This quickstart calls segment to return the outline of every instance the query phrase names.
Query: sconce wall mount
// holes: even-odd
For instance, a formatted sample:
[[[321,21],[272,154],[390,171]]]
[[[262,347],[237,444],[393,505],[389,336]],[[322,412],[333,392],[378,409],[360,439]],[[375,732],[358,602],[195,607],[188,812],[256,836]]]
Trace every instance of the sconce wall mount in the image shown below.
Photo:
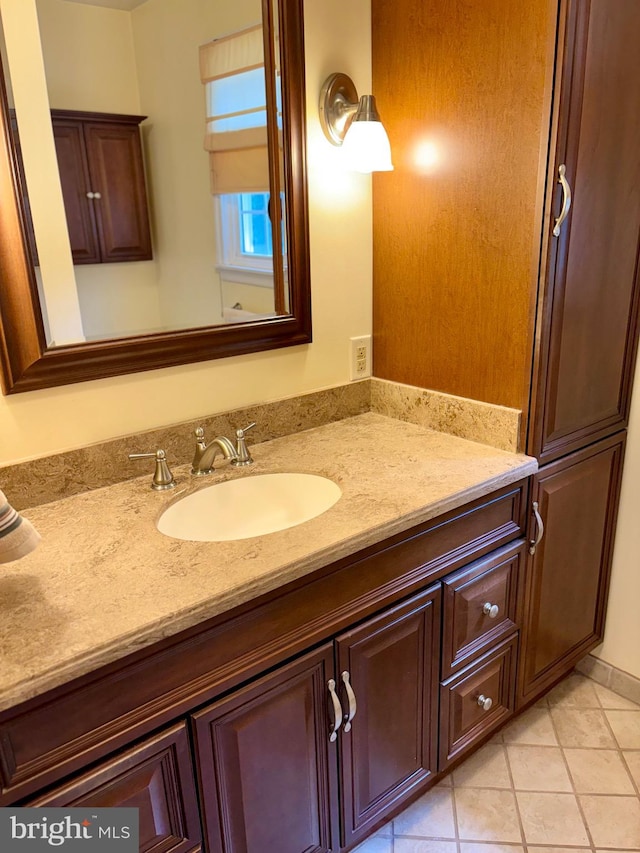
[[[321,90],[319,108],[321,126],[327,139],[335,145],[342,145],[346,132],[358,108],[358,94],[354,83],[348,75],[341,73],[335,73],[327,78]]]
[[[389,141],[380,118],[373,95],[364,95],[359,98],[354,84],[350,77],[342,73],[331,74],[325,81],[320,92],[319,108],[320,124],[326,137],[333,145],[340,146],[344,143],[345,153],[349,150],[354,169],[365,172],[378,171],[389,171],[393,169]]]

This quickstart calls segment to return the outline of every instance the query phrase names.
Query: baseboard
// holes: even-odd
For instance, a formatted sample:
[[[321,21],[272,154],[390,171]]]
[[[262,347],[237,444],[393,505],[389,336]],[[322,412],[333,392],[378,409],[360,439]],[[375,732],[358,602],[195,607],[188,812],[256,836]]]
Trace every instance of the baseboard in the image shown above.
[[[636,703],[640,704],[640,679],[613,666],[592,655],[588,655],[576,664],[575,669],[600,684],[610,689],[619,695]]]

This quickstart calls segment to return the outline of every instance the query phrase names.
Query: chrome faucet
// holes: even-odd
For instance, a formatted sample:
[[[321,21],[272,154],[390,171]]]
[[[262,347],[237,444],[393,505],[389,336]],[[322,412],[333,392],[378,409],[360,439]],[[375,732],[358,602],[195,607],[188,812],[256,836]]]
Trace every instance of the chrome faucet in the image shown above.
[[[213,463],[215,458],[218,453],[222,453],[227,460],[237,460],[237,455],[236,450],[230,440],[224,436],[217,437],[207,444],[204,439],[204,431],[202,427],[198,427],[195,431],[196,443],[196,449],[192,464],[191,472],[193,475],[200,476],[208,474],[214,470]]]

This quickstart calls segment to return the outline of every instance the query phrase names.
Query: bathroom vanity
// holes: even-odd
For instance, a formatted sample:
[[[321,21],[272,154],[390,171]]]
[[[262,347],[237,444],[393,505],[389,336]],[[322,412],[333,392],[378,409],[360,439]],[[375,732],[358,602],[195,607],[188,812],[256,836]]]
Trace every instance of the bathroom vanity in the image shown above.
[[[535,646],[532,613],[540,615],[529,551],[536,529],[529,501],[530,476],[537,468],[535,460],[370,413],[254,446],[255,467],[234,471],[225,466],[214,475],[218,479],[282,471],[316,472],[340,485],[342,497],[329,511],[295,528],[244,541],[194,543],[171,539],[155,530],[156,518],[177,495],[150,491],[148,476],[38,507],[27,513],[44,536],[41,548],[3,575],[5,666],[0,693],[2,804],[40,805],[135,806],[140,809],[141,849],[184,851],[339,851],[356,845],[488,737],[537,694],[519,695],[518,658],[522,637]],[[186,469],[178,471],[179,496],[203,485],[190,481]],[[539,693],[568,670],[546,670]]]

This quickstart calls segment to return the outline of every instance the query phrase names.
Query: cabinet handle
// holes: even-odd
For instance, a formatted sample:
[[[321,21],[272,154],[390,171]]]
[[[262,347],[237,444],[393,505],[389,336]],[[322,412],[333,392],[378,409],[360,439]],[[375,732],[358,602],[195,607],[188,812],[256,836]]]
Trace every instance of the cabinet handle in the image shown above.
[[[477,699],[477,703],[479,707],[486,711],[490,710],[493,704],[491,697],[486,697],[482,694],[480,694]]]
[[[493,605],[489,602],[486,602],[483,607],[483,613],[489,616],[489,618],[494,619],[498,616],[500,609],[498,605],[494,604]]]
[[[95,195],[92,191],[90,191],[86,193],[86,197],[91,200],[94,199]]]
[[[341,705],[335,689],[336,687],[336,683],[334,679],[329,679],[327,684],[333,707],[334,717],[334,721],[330,729],[330,742],[335,742],[337,738],[337,733],[342,722],[343,716],[342,706]]]
[[[101,193],[99,192],[94,192],[93,195],[94,199],[100,200],[101,198]]]
[[[555,221],[553,232],[554,237],[559,237],[561,228],[570,210],[572,198],[570,186],[566,178],[566,164],[561,164],[558,171],[559,173],[558,182],[561,186],[563,195],[562,206],[560,214]]]
[[[544,535],[544,526],[543,521],[539,512],[539,505],[537,501],[534,501],[532,505],[533,513],[535,518],[537,529],[537,534],[534,539],[530,540],[530,544],[529,551],[530,555],[534,555],[537,547]]]
[[[351,724],[357,712],[357,704],[356,697],[350,682],[350,675],[348,671],[344,671],[341,676],[344,685],[348,700],[348,713],[345,717],[344,731],[348,733],[351,729]]]

